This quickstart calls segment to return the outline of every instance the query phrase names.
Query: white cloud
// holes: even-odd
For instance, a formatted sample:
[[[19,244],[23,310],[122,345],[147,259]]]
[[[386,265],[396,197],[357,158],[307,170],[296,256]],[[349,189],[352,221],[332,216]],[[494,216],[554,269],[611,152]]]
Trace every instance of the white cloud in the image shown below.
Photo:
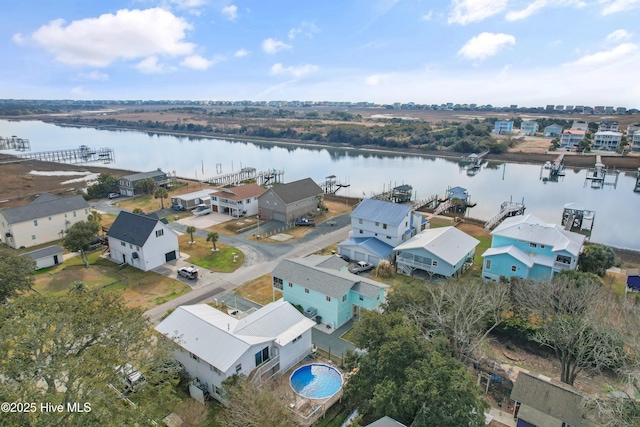
[[[378,86],[384,83],[390,79],[390,75],[386,74],[373,74],[375,75],[367,76],[365,79],[365,84],[369,86]]]
[[[105,81],[109,80],[109,76],[106,74],[95,70],[88,73],[79,73],[79,77],[83,78],[83,79],[99,81]]]
[[[474,22],[481,21],[503,11],[507,6],[509,0],[452,0],[453,9],[449,15],[448,22],[449,24],[456,23],[461,25],[465,25]]]
[[[228,5],[230,6],[223,7],[221,11],[221,12],[227,19],[231,21],[235,21],[238,17],[237,12],[238,8],[234,5]]]
[[[84,87],[80,86],[77,86],[70,89],[70,93],[75,96],[85,96],[89,94],[89,93]]]
[[[631,43],[623,43],[610,50],[597,52],[597,53],[586,55],[567,65],[591,66],[589,67],[600,65],[611,65],[611,63],[622,59],[638,49],[638,45]]]
[[[251,52],[247,50],[243,49],[239,49],[234,53],[234,57],[240,58],[248,56]]]
[[[138,71],[144,74],[158,74],[164,72],[166,68],[163,64],[159,64],[157,56],[152,56],[145,59],[138,63],[135,67]]]
[[[506,15],[506,19],[509,21],[514,21],[524,19],[536,12],[546,7],[564,7],[568,6],[581,7],[587,6],[585,2],[581,0],[535,0],[523,9],[515,11],[509,11]]]
[[[291,28],[288,33],[289,40],[292,40],[298,36],[303,35],[311,39],[315,33],[316,34],[319,30],[317,26],[312,22],[303,21],[298,27]]]
[[[631,38],[632,34],[623,29],[619,29],[611,33],[606,37],[606,41],[618,41]]]
[[[197,70],[206,70],[212,66],[214,62],[203,57],[198,55],[193,55],[184,58],[180,63],[180,65],[186,68],[189,68]]]
[[[316,72],[319,68],[318,66],[309,64],[304,64],[306,65],[284,67],[281,63],[277,63],[272,66],[270,74],[275,75],[287,75],[295,78],[299,78],[312,73]]]
[[[484,32],[472,38],[459,50],[458,54],[468,59],[475,60],[483,60],[498,53],[503,48],[509,45],[515,45],[516,41],[515,37],[512,35],[501,33],[492,33]]]
[[[293,46],[285,44],[281,41],[271,38],[267,38],[262,43],[262,47],[263,51],[269,54],[273,54],[281,50],[289,49]]]
[[[640,7],[640,0],[600,0],[599,3],[604,5],[604,6],[601,12],[604,16],[620,12],[631,10]]]
[[[433,11],[429,11],[429,12],[423,15],[422,15],[420,19],[423,21],[430,21],[432,19],[433,15]]]
[[[169,4],[170,3],[176,6],[180,9],[190,9],[199,7],[204,5],[209,1],[207,0],[169,0]]]
[[[13,42],[19,45],[21,45],[25,44],[25,40],[21,33],[16,33],[11,38]]]
[[[187,30],[191,30],[192,26],[182,18],[177,17],[170,12],[159,8],[142,10],[120,10],[113,14],[104,14],[98,17],[73,21],[67,25],[60,19],[52,21],[36,30],[31,36],[34,42],[53,53],[58,61],[70,65],[87,65],[95,67],[104,67],[117,60],[130,60],[158,55],[171,56],[183,56],[191,54],[196,45],[184,41]]]

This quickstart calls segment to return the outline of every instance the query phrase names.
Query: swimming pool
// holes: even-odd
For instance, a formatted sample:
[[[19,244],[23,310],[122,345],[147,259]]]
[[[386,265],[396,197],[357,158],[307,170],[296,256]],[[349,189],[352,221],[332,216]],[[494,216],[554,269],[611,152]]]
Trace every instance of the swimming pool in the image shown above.
[[[310,364],[301,367],[294,371],[290,378],[290,383],[293,390],[300,395],[307,398],[320,399],[331,397],[340,390],[343,382],[342,375],[333,367],[323,364]]]

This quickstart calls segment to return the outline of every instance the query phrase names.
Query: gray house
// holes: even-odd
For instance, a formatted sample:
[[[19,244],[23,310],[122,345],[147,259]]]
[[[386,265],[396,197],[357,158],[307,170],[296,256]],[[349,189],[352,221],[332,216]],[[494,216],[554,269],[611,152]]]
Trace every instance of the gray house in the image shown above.
[[[258,199],[258,204],[260,211],[260,216],[266,218],[284,222],[291,222],[298,218],[304,217],[311,212],[316,212],[318,207],[319,198],[323,193],[322,189],[310,178],[304,179],[281,185],[276,186],[264,192]]]
[[[563,129],[564,128],[560,125],[556,124],[551,124],[553,125],[546,126],[544,129],[544,137],[554,138],[557,137],[561,136]]]
[[[144,179],[151,178],[155,180],[158,186],[164,184],[168,182],[168,178],[166,173],[162,171],[158,168],[157,170],[146,172],[129,175],[121,177],[118,181],[120,194],[124,196],[132,196],[136,194],[135,189],[136,184]]]
[[[583,395],[573,387],[550,379],[542,375],[536,375],[522,371],[518,375],[511,393],[511,399],[516,401],[514,415],[517,419],[516,427],[543,426],[551,426],[594,427],[598,425],[588,419],[582,404]]]

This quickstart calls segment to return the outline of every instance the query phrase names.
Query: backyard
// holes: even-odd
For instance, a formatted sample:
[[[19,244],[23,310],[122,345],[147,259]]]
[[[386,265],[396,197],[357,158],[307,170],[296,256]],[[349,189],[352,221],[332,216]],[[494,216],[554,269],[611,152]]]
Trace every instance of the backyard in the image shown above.
[[[244,254],[239,250],[233,247],[217,242],[216,245],[217,250],[213,251],[213,244],[200,237],[194,236],[194,243],[190,243],[191,237],[188,233],[178,237],[180,251],[189,255],[188,262],[216,272],[229,273],[234,271],[242,265],[244,261]]]

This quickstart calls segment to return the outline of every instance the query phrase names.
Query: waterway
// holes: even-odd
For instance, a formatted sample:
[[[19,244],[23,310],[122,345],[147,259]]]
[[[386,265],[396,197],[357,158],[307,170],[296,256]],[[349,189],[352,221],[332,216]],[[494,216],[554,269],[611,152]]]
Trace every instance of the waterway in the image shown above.
[[[487,163],[475,176],[469,176],[455,160],[392,153],[372,152],[354,149],[315,147],[234,141],[194,137],[149,134],[145,132],[102,130],[90,128],[63,127],[36,121],[12,121],[0,120],[0,136],[16,136],[31,140],[31,152],[76,148],[83,144],[93,148],[108,147],[114,149],[116,162],[104,166],[135,171],[146,171],[160,168],[166,172],[176,172],[179,177],[203,179],[238,170],[242,167],[253,167],[260,171],[274,168],[284,170],[285,182],[310,177],[320,184],[327,176],[335,175],[339,181],[350,184],[336,194],[354,197],[370,196],[400,184],[410,184],[413,188],[415,197],[422,199],[436,194],[443,195],[449,186],[465,187],[477,206],[467,211],[470,217],[487,220],[497,213],[502,202],[510,200],[524,202],[527,207],[526,213],[531,213],[546,221],[560,224],[565,203],[576,203],[586,209],[596,211],[596,216],[591,241],[619,247],[640,250],[640,228],[637,223],[640,210],[640,193],[634,193],[636,173],[620,173],[617,185],[595,189],[585,180],[587,169],[566,169],[566,175],[557,182],[540,180],[541,165],[505,163]]]

